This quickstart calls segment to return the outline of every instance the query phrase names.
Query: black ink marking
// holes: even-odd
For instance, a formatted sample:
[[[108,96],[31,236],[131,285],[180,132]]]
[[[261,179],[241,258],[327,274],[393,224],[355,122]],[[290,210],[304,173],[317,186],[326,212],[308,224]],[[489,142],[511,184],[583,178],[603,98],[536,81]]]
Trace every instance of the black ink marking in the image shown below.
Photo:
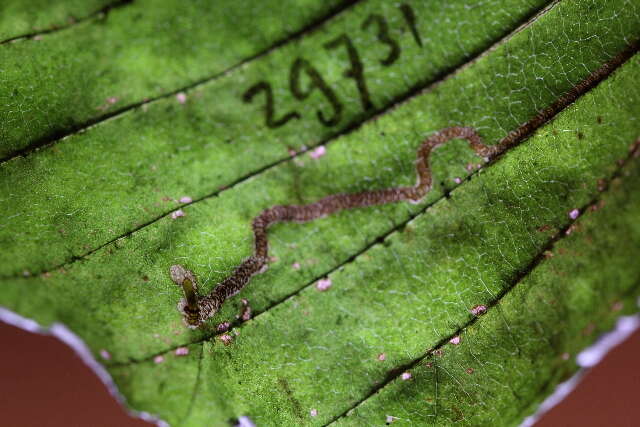
[[[290,72],[290,88],[291,92],[297,99],[302,100],[306,99],[316,88],[320,90],[332,107],[333,111],[333,115],[327,119],[323,112],[318,109],[317,115],[320,122],[327,126],[335,126],[341,121],[342,106],[335,93],[327,84],[318,71],[306,60],[298,57],[292,64]],[[301,89],[300,80],[302,72],[307,74],[311,80],[309,87],[305,90]]]
[[[372,14],[362,23],[362,29],[365,30],[371,26],[371,24],[375,23],[378,29],[377,38],[380,42],[389,46],[389,53],[385,59],[380,60],[380,63],[385,66],[390,66],[400,57],[401,49],[396,40],[392,39],[389,33],[387,22],[382,15],[376,14]]]
[[[332,50],[337,48],[341,45],[344,45],[347,51],[351,66],[349,69],[344,72],[344,76],[355,80],[360,96],[362,105],[365,111],[369,111],[374,109],[364,76],[364,68],[357,50],[349,37],[345,34],[341,34],[339,37],[329,42],[325,43],[324,47],[328,50]]]
[[[413,35],[415,41],[418,46],[422,48],[422,42],[421,37],[417,29],[416,24],[416,18],[413,10],[411,6],[407,4],[403,4],[399,6],[399,7],[402,14]]]
[[[273,91],[271,85],[265,81],[261,81],[248,89],[243,95],[243,101],[246,103],[251,103],[252,99],[260,92],[265,92],[266,99],[265,110],[265,120],[266,126],[273,129],[281,126],[293,119],[299,119],[300,117],[299,113],[295,112],[289,112],[279,119],[274,119],[275,113]]]

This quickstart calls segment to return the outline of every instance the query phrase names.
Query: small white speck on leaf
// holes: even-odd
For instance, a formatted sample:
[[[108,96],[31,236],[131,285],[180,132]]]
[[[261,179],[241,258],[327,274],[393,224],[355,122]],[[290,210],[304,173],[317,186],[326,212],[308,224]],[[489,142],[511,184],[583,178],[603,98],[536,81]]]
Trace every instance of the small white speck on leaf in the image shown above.
[[[474,316],[479,316],[485,314],[487,310],[487,308],[485,305],[481,305],[481,304],[473,307],[470,311]]]
[[[153,360],[155,364],[159,364],[164,362],[164,357],[161,355],[156,355]]]
[[[179,103],[181,104],[185,104],[187,99],[187,95],[183,92],[180,92],[176,94],[176,98]]]
[[[314,408],[310,410],[310,414],[312,417],[316,417],[318,414],[318,413],[317,409]]]
[[[251,419],[247,416],[240,416],[238,419],[238,424],[234,427],[256,427],[255,423],[253,423]]]
[[[105,360],[109,360],[111,359],[111,355],[110,354],[107,350],[103,349],[101,349],[99,353],[101,357]]]
[[[385,361],[386,359],[386,355],[385,353],[381,353],[377,356],[377,360],[380,361]]]
[[[320,279],[316,284],[316,289],[321,292],[323,292],[327,290],[332,286],[332,282],[330,278],[326,278],[328,279]]]
[[[175,220],[176,219],[180,217],[184,217],[185,215],[184,211],[180,209],[171,213],[171,218]]]
[[[242,319],[243,321],[247,321],[251,319],[252,315],[252,310],[249,304],[248,300],[243,298],[241,301],[242,306],[240,315],[238,317]]]
[[[295,262],[292,264],[292,268],[295,270],[299,270],[301,267],[300,263],[299,262]]]
[[[193,201],[191,197],[187,196],[184,196],[179,199],[180,204],[181,203],[191,203]]]
[[[388,424],[392,423],[397,419],[399,418],[389,415],[387,415],[386,418],[386,423]]]
[[[325,146],[321,146],[323,145],[319,146],[310,152],[309,151],[309,156],[313,159],[318,159],[326,154],[326,150]]]
[[[580,214],[580,213],[579,209],[574,209],[570,211],[568,215],[573,220],[577,219]]]
[[[178,356],[184,356],[189,354],[189,349],[186,347],[180,347],[175,350],[175,355]]]
[[[458,177],[456,177],[455,176],[454,181],[456,184],[460,184],[462,181],[462,179]]]
[[[412,374],[409,372],[405,372],[401,374],[401,379],[405,381],[410,380],[412,378]]]
[[[460,336],[457,335],[450,339],[449,342],[454,345],[456,345],[460,344],[461,340]]]
[[[118,103],[118,98],[116,97],[108,97],[106,101],[107,103],[112,105],[116,103],[117,101]]]

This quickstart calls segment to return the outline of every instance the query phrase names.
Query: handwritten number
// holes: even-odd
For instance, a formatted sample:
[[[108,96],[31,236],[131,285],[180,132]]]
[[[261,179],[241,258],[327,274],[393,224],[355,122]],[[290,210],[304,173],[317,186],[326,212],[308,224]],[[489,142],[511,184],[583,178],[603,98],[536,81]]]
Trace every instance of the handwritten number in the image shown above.
[[[387,57],[379,62],[384,66],[388,66],[394,63],[400,55],[401,50],[400,47],[396,41],[390,37],[386,20],[380,14],[372,14],[363,22],[362,29],[364,30],[368,29],[375,21],[378,31],[377,38],[380,42],[389,46],[389,52]]]
[[[326,82],[318,71],[306,59],[298,58],[291,65],[289,80],[290,90],[297,100],[306,100],[316,88],[321,92],[331,106],[334,113],[328,118],[324,111],[317,110],[317,116],[320,122],[326,126],[335,126],[341,121],[343,106],[334,91]],[[368,89],[364,74],[364,67],[358,52],[349,36],[344,33],[334,39],[324,44],[325,49],[332,50],[344,46],[350,62],[350,68],[344,71],[343,76],[354,80],[358,90],[364,111],[369,111],[375,108]],[[273,129],[282,126],[293,119],[300,119],[300,114],[295,111],[290,112],[278,119],[274,118],[275,112],[273,91],[271,85],[265,81],[261,81],[248,89],[243,95],[243,101],[250,104],[254,97],[261,92],[265,92],[265,118],[266,126]],[[401,53],[401,48],[398,42],[390,36],[387,20],[381,15],[375,13],[368,16],[362,24],[361,29],[366,30],[375,25],[377,29],[377,40],[389,48],[386,58],[380,60],[381,65],[390,66],[397,61]],[[410,30],[417,45],[422,47],[422,40],[416,26],[416,16],[410,4],[402,3],[399,8]],[[303,73],[309,77],[310,83],[306,89],[301,87],[301,80]]]
[[[246,103],[251,103],[254,97],[261,92],[265,92],[266,99],[265,112],[265,118],[266,126],[273,129],[281,126],[285,124],[290,120],[295,119],[299,119],[300,117],[299,113],[295,112],[290,112],[279,119],[274,119],[275,112],[274,109],[274,100],[272,87],[268,82],[262,81],[247,89],[243,96],[243,101]]]
[[[422,48],[422,41],[420,35],[417,30],[416,23],[416,18],[413,10],[410,5],[406,4],[402,4],[399,8],[413,35],[415,41],[418,46]]]
[[[322,111],[318,110],[317,115],[320,122],[327,126],[334,126],[340,122],[342,110],[342,106],[335,93],[327,84],[318,71],[306,60],[301,58],[297,58],[292,65],[290,73],[290,90],[295,97],[300,100],[305,100],[316,88],[319,89],[333,108],[333,115],[327,119]],[[303,72],[307,74],[312,81],[306,90],[302,89],[300,83],[300,79]]]
[[[343,73],[344,76],[355,80],[359,92],[362,105],[365,111],[368,111],[374,108],[364,77],[364,71],[362,62],[357,51],[350,38],[345,34],[343,34],[323,46],[328,50],[332,50],[344,45],[348,54],[351,65],[351,67]]]

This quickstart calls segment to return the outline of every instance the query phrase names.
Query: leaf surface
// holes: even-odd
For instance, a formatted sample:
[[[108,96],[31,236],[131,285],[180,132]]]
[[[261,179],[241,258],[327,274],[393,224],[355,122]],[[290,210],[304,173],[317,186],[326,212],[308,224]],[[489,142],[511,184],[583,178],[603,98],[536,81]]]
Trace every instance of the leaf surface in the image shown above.
[[[86,342],[97,357],[105,349],[110,357],[103,361],[132,408],[153,413],[175,425],[222,425],[246,415],[259,425],[384,424],[389,416],[398,424],[518,424],[556,384],[577,370],[572,357],[611,325],[621,310],[632,312],[640,287],[638,208],[640,167],[635,157],[640,134],[637,43],[640,36],[640,11],[633,1],[514,2],[513,15],[489,1],[473,9],[468,2],[406,2],[415,14],[421,46],[395,3],[369,0],[354,5],[297,42],[293,40],[223,76],[187,92],[185,104],[172,97],[155,101],[60,141],[1,164],[3,224],[0,235],[3,246],[1,304],[44,325],[63,321]],[[201,330],[186,330],[176,309],[181,293],[168,276],[169,265],[184,264],[198,275],[203,293],[210,290],[252,252],[251,218],[273,204],[310,203],[326,195],[413,184],[415,150],[425,137],[451,125],[473,126],[489,145],[509,136],[515,143],[499,158],[487,164],[458,140],[438,148],[433,155],[434,188],[419,205],[400,204],[358,209],[304,224],[280,224],[269,230],[273,260],[267,273],[258,276]],[[328,117],[331,105],[318,89],[302,100],[289,89],[291,64],[298,58],[310,58],[344,105],[342,123],[327,127],[315,112],[319,109]],[[267,127],[264,108],[242,101],[242,94],[262,78],[273,84],[278,114],[295,109],[302,117],[274,129]],[[362,58],[373,109],[367,110],[354,79],[343,76],[350,64],[346,50],[328,51],[324,44],[348,33]],[[369,16],[384,16],[402,51],[395,64],[381,65],[393,49],[382,49]],[[254,318],[243,322],[241,298],[248,299]],[[233,324],[227,338],[217,332],[216,325],[226,320]],[[327,147],[323,155],[298,150],[319,144]],[[321,279],[331,279],[331,287],[322,293],[314,285]],[[169,214],[183,204],[184,217]],[[478,306],[487,307],[484,316],[473,315]],[[185,194],[192,202],[175,202]]]
[[[76,24],[77,22],[88,18],[95,14],[108,11],[111,7],[117,7],[126,2],[121,0],[31,0],[27,2],[20,0],[4,0],[0,6],[0,44],[23,37],[34,36]]]
[[[194,200],[209,198],[289,158],[293,152],[334,139],[376,112],[389,107],[486,48],[518,25],[522,19],[544,5],[543,1],[511,0],[510,13],[496,6],[497,0],[474,9],[473,20],[451,29],[447,20],[465,11],[467,2],[456,2],[434,12],[432,5],[418,1],[412,2],[415,16],[422,19],[415,25],[424,39],[420,47],[404,22],[402,13],[394,3],[371,0],[346,10],[316,31],[299,40],[293,40],[270,53],[184,94],[184,105],[174,96],[150,103],[60,141],[48,148],[0,164],[0,217],[0,240],[7,249],[0,254],[0,277],[20,274],[25,270],[35,274],[54,268],[93,251],[116,239],[153,222],[181,206],[180,198],[187,196]],[[332,110],[325,98],[315,89],[306,100],[298,100],[289,91],[290,69],[294,58],[314,58],[313,63],[342,106],[339,122],[329,127],[318,120],[317,109],[330,118]],[[342,75],[352,67],[344,46],[329,51],[322,46],[345,33],[350,33],[366,71],[366,82],[372,108],[364,110],[355,81]],[[301,116],[274,130],[265,125],[264,94],[258,94],[250,104],[243,101],[243,94],[256,83],[269,80],[273,85],[276,119],[296,110]],[[379,63],[388,56],[388,46],[378,41],[378,29],[374,23],[362,30],[368,16],[389,16],[388,32],[402,50],[395,62],[387,67]],[[303,74],[300,79],[301,88],[305,90],[310,80]],[[132,89],[131,75],[121,82]],[[109,203],[95,203],[97,193]],[[96,165],[96,153],[100,153],[101,163]],[[153,79],[145,71],[140,78]],[[146,70],[136,61],[137,70]],[[90,95],[82,90],[84,100]]]
[[[284,1],[268,0],[257,2],[249,8],[238,7],[233,0],[215,1],[195,0],[187,2],[179,0],[163,0],[161,7],[153,0],[135,0],[61,31],[43,35],[39,41],[24,40],[2,46],[0,53],[3,83],[0,95],[0,159],[10,158],[25,151],[42,146],[153,99],[171,95],[204,81],[214,79],[245,60],[258,55],[271,47],[332,16],[357,1],[345,0],[329,0],[321,2],[312,0]],[[276,18],[286,15],[286,20]]]

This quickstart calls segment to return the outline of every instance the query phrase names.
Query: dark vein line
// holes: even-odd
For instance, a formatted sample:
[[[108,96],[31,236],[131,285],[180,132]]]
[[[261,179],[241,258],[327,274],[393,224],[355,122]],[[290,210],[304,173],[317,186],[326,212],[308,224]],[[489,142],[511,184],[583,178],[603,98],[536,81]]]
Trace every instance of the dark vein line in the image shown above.
[[[59,25],[54,24],[49,28],[35,31],[8,38],[0,41],[0,45],[24,39],[32,38],[37,36],[49,34],[65,30],[87,21],[91,20],[95,18],[102,19],[106,18],[110,11],[119,8],[132,4],[135,0],[117,0],[103,7],[80,18],[76,18],[71,22]],[[73,12],[68,14],[72,16]]]
[[[17,157],[24,157],[40,149],[51,146],[57,142],[76,133],[80,133],[102,122],[156,101],[174,96],[181,92],[187,92],[199,86],[221,78],[250,62],[260,59],[286,44],[306,37],[315,32],[327,23],[357,4],[367,0],[346,0],[342,3],[331,9],[324,15],[307,26],[292,33],[277,41],[267,48],[246,58],[223,70],[210,76],[197,80],[187,85],[166,93],[142,100],[93,118],[89,119],[82,123],[70,126],[64,129],[54,130],[47,134],[32,141],[28,146],[15,151],[4,158],[0,158],[0,165]]]
[[[433,205],[450,196],[450,192],[472,179],[482,170],[499,162],[504,152],[482,168],[474,171],[464,178],[463,182],[449,190],[445,190],[442,195],[427,204],[421,209],[414,213],[409,215],[407,219],[401,222],[384,232],[350,256],[344,261],[316,276],[298,289],[284,296],[271,304],[263,310],[254,312],[253,319],[294,297],[317,282],[318,280],[331,274],[356,260],[360,256],[375,246],[382,244],[392,234],[403,229],[409,223],[419,216],[428,211]],[[165,354],[181,346],[209,340],[217,334],[215,332],[206,334],[197,340],[184,344],[176,345],[164,350],[142,358],[130,358],[126,361],[122,362],[115,362],[108,365],[110,366],[123,366],[132,364],[145,362],[151,360],[156,356]],[[528,135],[521,132],[511,132],[503,140],[511,137],[509,135],[516,133],[521,135],[522,141],[515,140],[511,141],[512,147],[522,142]],[[625,162],[626,163],[632,155],[640,150],[640,139],[636,143],[630,155]],[[237,319],[231,323],[230,329],[241,325],[247,321]],[[530,130],[530,132],[534,132],[536,128],[531,127],[528,122],[520,126]],[[531,121],[535,120],[539,127],[545,124],[538,120],[536,115]],[[626,50],[614,58],[617,63],[621,55],[626,54]],[[615,67],[607,67],[611,72],[615,71]],[[622,61],[616,66],[619,67],[625,61]],[[592,89],[597,83],[593,82]],[[586,80],[591,79],[589,75]]]
[[[447,69],[432,79],[431,83],[418,84],[403,95],[393,98],[387,106],[379,110],[372,116],[360,122],[354,120],[343,128],[340,132],[318,141],[315,145],[299,151],[293,156],[283,158],[267,164],[238,178],[222,188],[198,198],[194,198],[192,202],[179,205],[175,208],[181,208],[218,196],[224,191],[230,190],[248,180],[269,170],[303,155],[314,148],[321,145],[327,145],[341,137],[348,135],[356,131],[361,127],[376,120],[382,115],[407,102],[414,97],[419,96],[432,90],[437,86],[452,78],[460,72],[507,41],[524,28],[536,20],[559,2],[557,0],[540,12],[536,11],[524,18],[524,22],[515,30],[496,42],[492,46],[476,55],[460,66]],[[38,275],[64,268],[77,261],[81,261],[98,251],[120,239],[128,237],[140,230],[159,221],[175,210],[174,208],[169,211],[164,212],[124,233],[111,239],[91,250],[79,255],[72,255],[67,261],[33,274]],[[23,275],[0,277],[0,280],[17,279]],[[179,90],[169,95],[175,95]]]
[[[198,362],[197,374],[195,383],[192,392],[187,410],[187,411],[184,417],[185,422],[190,416],[192,412],[199,390],[201,382],[202,365],[204,356],[204,342],[200,342],[200,354]]]
[[[331,419],[325,426],[330,424],[345,416],[351,411],[380,391],[389,384],[398,379],[400,373],[416,368],[423,360],[438,350],[442,349],[452,338],[461,334],[479,320],[480,316],[472,316],[464,325],[458,328],[451,334],[443,338],[430,349],[420,356],[408,362],[393,369],[383,381],[376,385],[364,396],[340,414]],[[556,244],[569,235],[568,230],[585,215],[570,221],[554,235],[550,238],[538,254],[524,269],[515,273],[509,285],[502,289],[495,299],[487,304],[487,313],[495,307],[499,309],[498,305],[516,286],[524,280],[546,259],[545,253],[552,250]],[[637,144],[615,171],[606,181],[605,188],[587,203],[580,208],[580,212],[588,212],[590,207],[598,204],[600,200],[610,189],[610,182],[622,176],[624,169],[640,151],[640,144]]]

